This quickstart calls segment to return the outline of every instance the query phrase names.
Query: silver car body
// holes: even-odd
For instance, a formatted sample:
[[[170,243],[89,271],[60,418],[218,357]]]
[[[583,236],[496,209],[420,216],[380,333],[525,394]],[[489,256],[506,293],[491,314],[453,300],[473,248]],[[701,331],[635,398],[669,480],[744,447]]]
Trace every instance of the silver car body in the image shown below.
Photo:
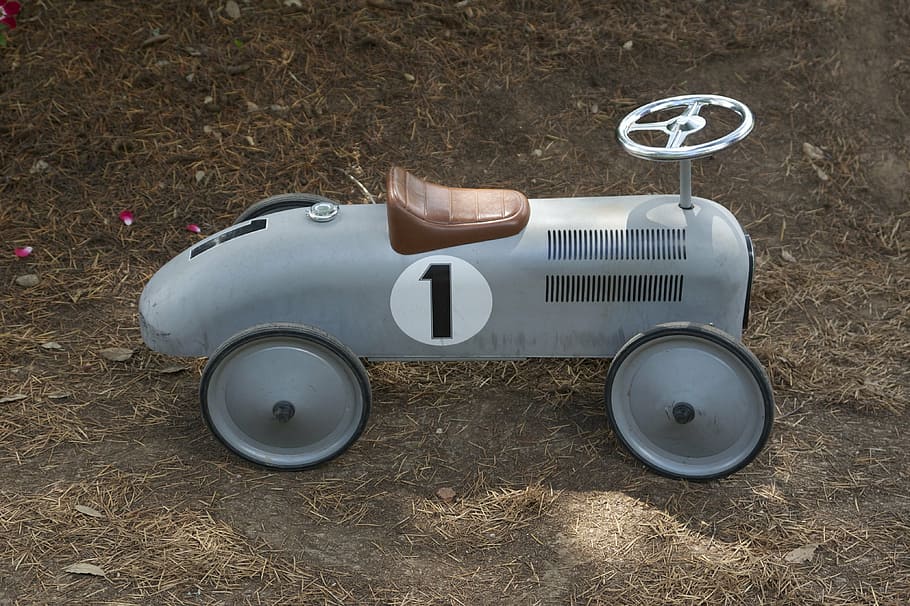
[[[683,210],[676,195],[533,199],[529,224],[515,236],[409,255],[397,254],[390,245],[384,205],[342,205],[333,220],[317,223],[304,208],[282,211],[230,227],[185,250],[157,272],[145,288],[140,301],[141,335],[150,348],[170,355],[207,356],[231,336],[254,325],[279,322],[310,325],[333,335],[360,357],[379,360],[519,359],[533,357],[611,357],[634,335],[662,323],[680,321],[709,324],[740,340],[747,310],[752,271],[751,242],[731,213],[712,201],[694,197],[694,208]]]

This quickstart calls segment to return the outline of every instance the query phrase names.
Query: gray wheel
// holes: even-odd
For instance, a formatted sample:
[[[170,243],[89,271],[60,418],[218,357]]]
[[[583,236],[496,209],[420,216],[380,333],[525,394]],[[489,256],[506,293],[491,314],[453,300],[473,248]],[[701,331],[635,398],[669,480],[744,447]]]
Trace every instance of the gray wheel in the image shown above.
[[[211,356],[204,370],[200,390],[202,410],[207,424],[218,439],[239,456],[263,466],[284,469],[300,469],[315,466],[338,455],[351,445],[362,432],[369,414],[371,395],[367,374],[359,359],[338,340],[317,329],[297,325],[269,324],[251,328],[232,337]]]
[[[333,203],[333,201],[320,195],[307,193],[287,193],[269,197],[254,203],[240,214],[233,224],[238,224],[253,219],[277,212],[299,208],[306,208],[320,202],[326,202]]]
[[[617,437],[634,456],[651,469],[665,476],[693,480],[707,480],[726,476],[742,468],[755,458],[767,440],[773,422],[774,404],[770,383],[761,365],[751,352],[724,332],[705,325],[674,323],[659,326],[633,338],[616,354],[608,374],[605,393],[609,419]]]

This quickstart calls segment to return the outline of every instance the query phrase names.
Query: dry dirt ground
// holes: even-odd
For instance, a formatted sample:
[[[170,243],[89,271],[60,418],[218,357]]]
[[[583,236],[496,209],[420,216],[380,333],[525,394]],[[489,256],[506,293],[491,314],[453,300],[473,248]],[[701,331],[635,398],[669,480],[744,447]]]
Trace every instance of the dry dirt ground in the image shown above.
[[[910,3],[906,0],[532,2],[361,0],[341,2],[241,1],[235,6],[197,0],[153,2],[24,0],[23,11],[0,60],[0,604],[893,604],[910,602],[910,348],[908,342],[910,219]],[[231,456],[206,429],[196,399],[202,361],[169,359],[143,347],[135,306],[144,283],[165,261],[200,238],[183,228],[190,222],[213,234],[259,198],[287,191],[313,191],[356,205],[366,200],[351,176],[382,201],[385,173],[394,163],[446,185],[515,187],[533,197],[675,191],[675,169],[625,157],[612,132],[624,113],[652,99],[689,92],[716,92],[744,100],[758,118],[754,135],[730,151],[695,164],[695,192],[730,206],[755,239],[758,263],[750,328],[743,339],[769,370],[779,411],[769,445],[748,468],[723,481],[693,484],[656,477],[625,452],[606,424],[602,393],[607,361],[369,365],[375,407],[364,436],[342,457],[307,473],[272,473]],[[111,346],[135,350],[127,361],[108,361],[98,352]],[[457,493],[448,505],[435,495],[442,486]],[[126,208],[136,216],[128,228],[117,217]],[[16,283],[26,273],[39,276],[34,287]],[[28,244],[35,252],[18,259],[12,249]]]

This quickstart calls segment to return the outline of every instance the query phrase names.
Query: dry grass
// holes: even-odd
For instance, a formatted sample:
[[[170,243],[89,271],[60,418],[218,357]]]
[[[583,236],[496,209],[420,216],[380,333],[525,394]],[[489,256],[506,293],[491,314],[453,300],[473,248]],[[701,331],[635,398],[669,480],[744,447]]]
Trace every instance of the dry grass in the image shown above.
[[[0,58],[0,395],[0,551],[0,604],[300,604],[905,604],[910,596],[910,438],[906,432],[910,383],[909,148],[901,134],[909,129],[910,57],[903,49],[910,18],[907,2],[701,3],[696,8],[677,2],[451,3],[381,0],[330,3],[238,2],[244,18],[231,21],[220,2],[144,3],[129,10],[114,2],[29,1]],[[199,239],[182,228],[192,221],[211,234],[257,199],[287,191],[313,191],[355,204],[382,195],[385,170],[394,163],[451,185],[508,186],[541,196],[673,191],[675,170],[622,157],[610,131],[628,109],[665,93],[718,92],[746,100],[759,117],[755,135],[732,152],[695,165],[695,192],[728,204],[751,232],[759,254],[748,343],[770,370],[780,411],[769,446],[752,465],[727,480],[695,486],[654,477],[621,450],[605,423],[601,399],[607,362],[594,360],[370,365],[375,413],[362,439],[340,459],[307,473],[277,474],[250,467],[224,451],[199,420],[196,392],[202,361],[168,359],[142,347],[134,306],[143,283],[164,261]],[[134,349],[131,360],[116,363],[99,356],[108,346]],[[65,572],[76,563],[96,564],[104,577]],[[815,545],[808,562],[787,561],[794,549]],[[34,245],[32,257],[15,260],[11,248]],[[806,158],[804,141],[823,149],[822,159]],[[137,219],[128,229],[116,217],[128,207]],[[40,280],[24,289],[14,279],[29,272]],[[436,495],[441,487],[456,492],[448,503]]]

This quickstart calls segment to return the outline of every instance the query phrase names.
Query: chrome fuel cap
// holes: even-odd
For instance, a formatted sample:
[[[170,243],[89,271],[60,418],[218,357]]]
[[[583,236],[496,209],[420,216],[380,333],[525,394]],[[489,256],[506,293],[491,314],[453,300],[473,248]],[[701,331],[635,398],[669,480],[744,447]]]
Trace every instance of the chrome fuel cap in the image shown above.
[[[310,206],[307,211],[307,216],[312,220],[316,222],[326,222],[330,221],[336,217],[339,210],[339,206],[333,202],[323,201]]]

